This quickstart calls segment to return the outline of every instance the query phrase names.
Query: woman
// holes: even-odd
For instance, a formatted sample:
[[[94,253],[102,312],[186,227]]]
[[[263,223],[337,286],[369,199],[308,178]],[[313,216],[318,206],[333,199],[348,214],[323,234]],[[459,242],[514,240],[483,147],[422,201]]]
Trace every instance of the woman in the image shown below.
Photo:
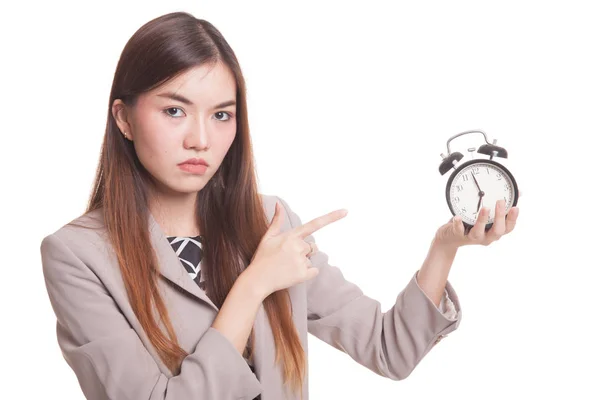
[[[346,216],[346,210],[338,210],[303,224],[287,202],[277,196],[258,194],[249,132],[244,79],[233,51],[214,26],[187,13],[170,13],[143,25],[126,44],[117,66],[110,95],[107,125],[95,184],[86,213],[45,237],[40,247],[48,295],[57,318],[57,340],[87,399],[284,399],[308,399],[306,350],[308,332],[342,351],[375,373],[396,380],[405,378],[440,339],[457,328],[461,318],[460,303],[447,278],[457,248],[469,244],[488,244],[514,229],[517,217],[516,208],[505,217],[505,205],[497,204],[495,226],[487,233],[483,230],[489,209],[481,213],[476,226],[466,235],[460,220],[452,220],[437,231],[425,262],[400,293],[393,308],[383,314],[379,302],[364,295],[356,285],[345,280],[339,269],[328,264],[328,256],[316,247],[313,232]]]

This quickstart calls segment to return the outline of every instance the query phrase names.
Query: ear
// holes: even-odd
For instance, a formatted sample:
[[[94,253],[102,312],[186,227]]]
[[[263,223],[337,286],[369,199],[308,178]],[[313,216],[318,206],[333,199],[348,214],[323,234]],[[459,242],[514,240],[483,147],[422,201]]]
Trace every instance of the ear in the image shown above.
[[[115,99],[112,105],[111,111],[114,118],[119,129],[123,135],[125,137],[129,140],[133,141],[133,133],[131,127],[130,121],[131,117],[129,113],[130,113],[130,109],[126,105],[121,99]]]

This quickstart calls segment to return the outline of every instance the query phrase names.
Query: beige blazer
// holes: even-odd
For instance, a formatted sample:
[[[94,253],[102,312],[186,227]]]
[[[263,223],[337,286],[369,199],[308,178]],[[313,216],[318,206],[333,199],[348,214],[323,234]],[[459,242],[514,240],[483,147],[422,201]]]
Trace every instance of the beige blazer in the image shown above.
[[[230,341],[211,325],[219,310],[196,283],[190,278],[157,222],[151,215],[148,220],[152,243],[158,255],[162,278],[159,283],[180,344],[190,355],[184,359],[180,375],[173,376],[154,351],[130,306],[115,255],[101,230],[88,230],[66,225],[44,238],[41,244],[41,258],[48,295],[57,319],[56,329],[58,344],[66,361],[73,370],[87,399],[101,400],[190,399],[203,400],[252,399],[260,393],[263,400],[299,399],[285,392],[278,366],[274,365],[274,346],[272,333],[263,307],[258,310],[254,325],[257,336],[254,362],[256,375]],[[394,307],[383,313],[380,303],[364,294],[358,286],[346,280],[339,268],[328,263],[328,255],[320,251],[311,256],[312,264],[321,270],[315,278],[289,288],[295,322],[306,353],[308,332],[350,356],[353,360],[380,375],[395,380],[405,379],[439,340],[457,328],[461,319],[460,302],[449,282],[445,289],[457,312],[457,319],[448,319],[417,285],[415,273],[396,299]],[[269,221],[273,216],[277,199],[286,208],[286,218],[282,227],[284,231],[303,224],[285,201],[275,195],[261,195]],[[99,211],[76,218],[77,223],[102,225]],[[308,374],[304,387],[304,400],[308,400]],[[306,240],[314,242],[312,234]]]

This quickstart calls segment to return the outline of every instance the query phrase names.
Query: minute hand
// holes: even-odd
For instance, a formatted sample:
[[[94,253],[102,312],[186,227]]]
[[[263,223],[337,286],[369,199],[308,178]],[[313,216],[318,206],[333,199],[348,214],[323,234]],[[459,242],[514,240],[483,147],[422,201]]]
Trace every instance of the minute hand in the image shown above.
[[[472,176],[477,187],[479,191],[478,195],[479,197],[479,199],[477,207],[477,212],[479,212],[482,203],[482,199],[485,193],[482,191],[477,181],[473,172],[472,170],[471,172]]]
[[[479,185],[477,180],[476,179],[474,174],[472,170],[471,173],[472,175],[476,185],[480,193],[481,191],[482,193],[482,191]]]

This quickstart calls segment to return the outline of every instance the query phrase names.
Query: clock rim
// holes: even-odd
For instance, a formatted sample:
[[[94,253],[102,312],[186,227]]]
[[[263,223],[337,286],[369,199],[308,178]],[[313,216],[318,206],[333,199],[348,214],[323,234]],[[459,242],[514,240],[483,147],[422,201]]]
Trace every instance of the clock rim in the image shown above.
[[[497,161],[485,159],[472,159],[462,164],[456,169],[452,173],[448,179],[446,186],[446,198],[447,204],[453,216],[456,215],[452,207],[449,194],[451,186],[451,183],[456,175],[462,170],[470,165],[480,163],[487,163],[497,167],[504,171],[511,181],[515,190],[513,207],[517,205],[518,201],[518,186],[516,180],[513,175],[508,169],[507,167]],[[464,221],[462,221],[466,231],[467,233],[474,225]],[[486,224],[485,231],[489,230],[492,226],[493,222]]]

